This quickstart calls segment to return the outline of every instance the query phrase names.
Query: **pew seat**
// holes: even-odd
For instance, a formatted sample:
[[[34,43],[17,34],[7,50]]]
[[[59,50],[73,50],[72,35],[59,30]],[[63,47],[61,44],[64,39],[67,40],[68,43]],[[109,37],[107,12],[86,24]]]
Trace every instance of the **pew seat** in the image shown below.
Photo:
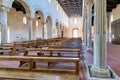
[[[48,71],[52,72],[54,71],[55,72],[72,72],[73,73],[74,71],[75,74],[79,74],[79,58],[75,58],[61,57],[35,57],[21,56],[0,56],[0,61],[8,60],[11,61],[26,61],[30,63],[29,68],[28,69],[19,67],[17,68],[10,68],[0,67],[0,69],[19,69],[33,71],[47,71],[50,72]],[[36,62],[71,62],[76,64],[76,69],[74,70],[62,69],[58,69],[44,68],[40,69],[42,68],[37,69],[39,68],[36,68]]]

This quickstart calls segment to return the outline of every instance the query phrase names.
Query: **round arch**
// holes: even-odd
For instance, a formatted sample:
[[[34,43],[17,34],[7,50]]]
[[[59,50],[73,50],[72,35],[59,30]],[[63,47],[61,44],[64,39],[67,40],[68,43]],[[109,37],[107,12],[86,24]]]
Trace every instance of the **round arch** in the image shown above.
[[[44,32],[45,35],[45,38],[52,38],[52,19],[49,15],[46,19],[46,27],[44,28],[45,32],[44,30],[45,34]]]
[[[11,4],[11,8],[9,12],[8,13],[8,28],[7,28],[9,32],[8,36],[8,40],[9,42],[20,41],[29,40],[29,27],[27,26],[30,26],[26,23],[28,23],[28,17],[31,17],[31,11],[29,5],[29,3],[25,0],[14,0]],[[20,6],[16,6],[16,4],[19,5],[24,8],[24,12],[21,8],[21,10],[16,9]]]
[[[47,12],[46,14],[45,12],[45,22],[49,16],[50,17],[52,21],[54,20],[52,20],[53,16],[51,13]]]
[[[56,22],[56,37],[60,37],[59,32],[59,22]]]
[[[35,12],[35,16],[33,20],[33,31],[34,39],[41,38],[45,37],[44,36],[44,30],[43,32],[44,28],[43,30],[44,22],[44,17],[43,13],[39,10],[38,10]]]
[[[31,13],[32,16],[35,17],[35,13],[36,11],[40,11],[44,17],[44,23],[45,21],[45,12],[43,8],[38,6],[41,6],[39,5],[35,5],[32,10]]]

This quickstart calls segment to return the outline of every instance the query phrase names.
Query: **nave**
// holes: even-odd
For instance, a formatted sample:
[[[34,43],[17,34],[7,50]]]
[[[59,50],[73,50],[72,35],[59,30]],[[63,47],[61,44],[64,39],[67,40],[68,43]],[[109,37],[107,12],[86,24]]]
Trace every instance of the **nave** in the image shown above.
[[[120,80],[119,75],[119,54],[120,34],[120,27],[119,29],[120,21],[120,15],[119,11],[120,7],[119,0],[34,0],[0,0],[0,54],[1,52],[0,59],[1,64],[0,68],[1,74],[1,78],[16,79],[25,79],[40,80],[40,79],[44,80],[48,79],[49,80],[53,79],[70,80],[92,80],[96,78],[95,80],[111,79]],[[114,45],[110,43],[118,44],[119,45]],[[115,71],[118,75],[118,76],[113,72]],[[93,43],[95,45],[92,45],[92,41]],[[94,64],[91,66],[90,64]],[[110,67],[106,66],[109,65]]]

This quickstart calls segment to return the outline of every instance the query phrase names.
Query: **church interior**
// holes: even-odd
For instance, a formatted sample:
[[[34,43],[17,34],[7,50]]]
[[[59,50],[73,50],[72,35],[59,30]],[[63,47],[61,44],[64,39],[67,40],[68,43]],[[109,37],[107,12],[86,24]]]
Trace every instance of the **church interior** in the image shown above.
[[[0,80],[120,80],[120,68],[119,70],[120,62],[120,27],[119,29],[120,23],[120,0],[0,0]]]

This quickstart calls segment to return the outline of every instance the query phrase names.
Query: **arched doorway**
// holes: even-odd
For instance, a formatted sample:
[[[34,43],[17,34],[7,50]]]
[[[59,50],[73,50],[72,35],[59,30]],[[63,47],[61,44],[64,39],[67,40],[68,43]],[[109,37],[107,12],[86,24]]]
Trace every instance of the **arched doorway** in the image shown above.
[[[52,38],[52,20],[50,16],[48,16],[46,20],[46,27],[45,25],[44,30],[45,32],[44,31],[45,37],[46,39],[51,38]]]
[[[77,38],[78,36],[78,28],[74,28],[72,32],[73,32],[72,36],[73,34],[73,38]]]
[[[43,25],[44,17],[42,12],[40,11],[36,11],[35,14],[35,18],[33,20],[33,31],[34,39],[44,38],[43,37]]]
[[[30,15],[30,10],[28,5],[22,0],[14,0],[12,4],[12,7],[8,13],[8,29],[7,27],[8,30],[7,31],[9,32],[8,37],[8,41],[9,39],[8,43],[9,42],[20,41],[29,40],[29,31],[28,22],[28,18]]]

